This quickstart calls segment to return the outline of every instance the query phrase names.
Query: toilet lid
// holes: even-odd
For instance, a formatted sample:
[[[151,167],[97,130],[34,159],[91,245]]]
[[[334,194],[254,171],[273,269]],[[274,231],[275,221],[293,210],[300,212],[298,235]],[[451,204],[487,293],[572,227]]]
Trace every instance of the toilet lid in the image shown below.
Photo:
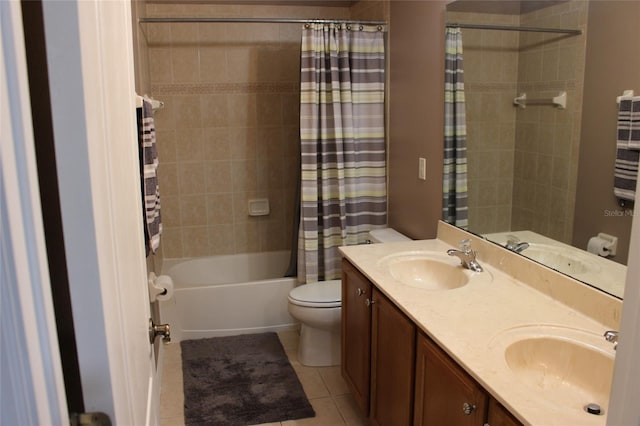
[[[300,306],[319,307],[341,307],[341,280],[332,280],[302,285],[290,290],[289,297],[290,302]]]

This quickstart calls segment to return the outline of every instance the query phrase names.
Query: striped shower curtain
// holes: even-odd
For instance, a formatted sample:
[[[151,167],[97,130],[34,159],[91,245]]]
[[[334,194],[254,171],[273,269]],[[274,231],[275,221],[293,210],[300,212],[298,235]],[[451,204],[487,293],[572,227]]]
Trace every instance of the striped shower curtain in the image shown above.
[[[386,163],[384,117],[384,69],[385,65],[383,28],[377,26],[315,23],[304,25],[301,52],[301,97],[300,120],[301,152],[301,204],[298,251],[298,278],[303,282],[312,282],[339,278],[341,273],[340,257],[337,251],[338,246],[365,243],[369,230],[386,225]]]
[[[460,28],[447,28],[445,38],[446,47],[445,58],[445,117],[444,140],[444,168],[443,191],[443,220],[447,222],[466,229],[468,225],[467,176],[465,101],[464,89],[462,34]]]

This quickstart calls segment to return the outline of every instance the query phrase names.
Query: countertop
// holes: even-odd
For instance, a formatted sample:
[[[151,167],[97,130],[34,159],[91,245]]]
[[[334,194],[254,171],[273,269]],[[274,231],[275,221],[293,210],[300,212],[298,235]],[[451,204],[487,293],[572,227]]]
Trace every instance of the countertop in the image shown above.
[[[400,252],[423,251],[443,253],[453,246],[440,239],[343,247],[339,251],[366,276],[416,324],[421,330],[438,344],[495,398],[523,423],[533,425],[605,425],[607,401],[584,401],[584,405],[590,402],[598,402],[604,409],[605,415],[598,416],[587,414],[581,404],[569,407],[555,403],[563,396],[549,391],[541,392],[513,376],[506,363],[501,345],[514,331],[527,330],[532,325],[550,329],[570,329],[592,338],[593,344],[613,355],[613,346],[601,337],[609,327],[537,290],[494,266],[482,261],[482,249],[493,250],[471,246],[478,251],[478,260],[492,279],[473,282],[457,289],[438,291],[410,287],[395,280],[384,265],[383,258]],[[531,262],[534,268],[542,267]]]

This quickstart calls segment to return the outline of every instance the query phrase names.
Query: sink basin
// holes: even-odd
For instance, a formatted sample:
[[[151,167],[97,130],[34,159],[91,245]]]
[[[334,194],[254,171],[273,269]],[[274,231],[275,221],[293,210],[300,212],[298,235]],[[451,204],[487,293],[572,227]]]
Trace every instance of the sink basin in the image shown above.
[[[604,410],[608,404],[614,365],[613,345],[605,341],[603,337],[596,333],[564,327],[544,326],[530,326],[511,329],[494,342],[493,346],[503,351],[504,360],[509,370],[516,379],[533,391],[537,395],[554,403],[575,409],[582,410],[587,404],[596,403]]]
[[[562,273],[574,275],[575,274],[583,274],[589,272],[595,272],[595,266],[588,258],[552,245],[538,244],[533,243],[529,248],[522,251],[521,254],[533,260],[546,265]]]
[[[391,276],[397,281],[405,285],[426,290],[452,290],[465,286],[471,282],[490,281],[491,277],[490,272],[473,272],[463,267],[458,258],[449,256],[444,253],[434,252],[404,252],[389,256],[381,260],[381,265],[387,268]]]

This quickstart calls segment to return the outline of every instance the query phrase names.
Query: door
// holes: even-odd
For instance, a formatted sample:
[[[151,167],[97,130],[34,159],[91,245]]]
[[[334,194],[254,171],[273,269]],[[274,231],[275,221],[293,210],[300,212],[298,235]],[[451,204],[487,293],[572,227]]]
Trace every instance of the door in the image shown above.
[[[369,412],[370,372],[371,338],[371,295],[372,286],[368,279],[364,276],[348,261],[343,258],[342,265],[342,374],[348,384],[363,415],[368,418]]]
[[[412,421],[416,331],[414,323],[407,317],[388,299],[373,286],[372,337],[371,374],[371,415],[370,420],[373,425],[388,426],[410,426]]]
[[[42,2],[50,87],[52,118],[64,239],[83,397],[86,411],[101,411],[107,413],[114,424],[157,424],[159,391],[152,347],[148,338],[149,303],[146,275],[137,143],[130,1],[81,0],[58,2]]]

